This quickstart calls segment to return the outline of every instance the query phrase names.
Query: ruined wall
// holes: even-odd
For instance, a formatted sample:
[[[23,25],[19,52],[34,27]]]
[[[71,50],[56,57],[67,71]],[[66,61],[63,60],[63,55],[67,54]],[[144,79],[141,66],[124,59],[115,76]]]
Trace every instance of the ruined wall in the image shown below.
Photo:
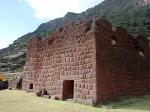
[[[111,24],[106,21],[101,19],[101,20],[94,21],[97,27],[96,28],[96,49],[97,77],[97,98],[98,102],[102,102],[112,100],[114,100],[121,97],[125,97],[133,95],[141,95],[150,94],[150,57],[146,56],[145,52],[149,51],[147,42],[141,38],[129,36],[125,30],[121,28],[117,27],[112,27]]]
[[[79,23],[74,23],[67,25],[63,28],[59,28],[52,36],[47,39],[43,40],[39,39],[38,38],[31,41],[28,47],[27,57],[26,64],[24,70],[23,86],[23,90],[25,90],[29,92],[33,92],[31,91],[37,92],[43,88],[46,89],[49,95],[57,97],[58,99],[62,99],[63,97],[63,86],[64,80],[73,80],[74,82],[74,95],[73,99],[77,102],[86,103],[90,104],[96,101],[96,77],[95,79],[96,73],[96,54],[95,37],[94,39],[95,33],[91,30],[92,26],[91,22],[87,23],[81,22],[77,22]],[[33,84],[33,89],[31,88],[31,84]]]
[[[17,89],[21,90],[22,88],[22,74],[19,76],[12,76],[8,81],[8,82],[9,87],[7,88],[12,89]]]
[[[59,99],[61,99],[73,97],[74,101],[82,103],[92,104],[95,103],[102,103],[102,102],[116,99],[133,95],[141,95],[150,94],[150,60],[148,44],[144,39],[140,38],[136,35],[130,37],[124,29],[117,27],[112,27],[110,23],[102,19],[97,19],[86,22],[71,23],[62,28],[60,28],[53,34],[48,38],[44,40],[38,38],[31,40],[31,41],[28,47],[27,57],[23,75],[23,82],[22,89],[28,92],[38,92],[44,88],[50,96]],[[71,88],[72,88],[73,86],[73,92]],[[73,93],[73,95],[69,93]]]

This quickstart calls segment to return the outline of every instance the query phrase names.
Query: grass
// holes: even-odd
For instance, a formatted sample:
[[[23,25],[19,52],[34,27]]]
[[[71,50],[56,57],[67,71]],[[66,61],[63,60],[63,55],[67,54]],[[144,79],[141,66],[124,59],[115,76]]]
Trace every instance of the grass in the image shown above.
[[[134,98],[126,100],[119,102],[113,103],[106,106],[98,107],[94,107],[86,105],[76,103],[65,101],[59,101],[48,99],[46,99],[35,96],[35,94],[31,94],[31,93],[28,94],[25,92],[17,90],[3,90],[5,91],[0,91],[0,112],[149,112],[150,110],[150,96],[146,96],[139,98]],[[108,109],[104,107],[109,107],[111,106],[116,109]]]
[[[19,52],[16,54],[12,54],[5,57],[5,58],[9,58],[9,59],[18,57],[24,54],[24,52]]]
[[[124,100],[118,102],[114,102],[107,105],[107,106],[111,106],[115,109],[120,109],[124,108],[122,109],[134,110],[149,111],[150,111],[150,96],[146,95],[148,96],[134,97]]]

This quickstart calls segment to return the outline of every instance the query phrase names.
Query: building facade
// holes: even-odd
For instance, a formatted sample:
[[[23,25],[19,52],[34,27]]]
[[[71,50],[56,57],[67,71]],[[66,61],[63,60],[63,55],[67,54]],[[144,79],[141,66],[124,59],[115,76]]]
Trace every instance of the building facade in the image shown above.
[[[43,40],[40,38],[36,38],[32,39],[28,46],[28,48],[25,67],[24,68],[22,84],[22,89],[28,92],[37,92],[41,90],[41,89],[45,89],[50,96],[56,97],[63,100],[68,99],[72,99],[76,102],[84,103],[89,104],[100,103],[111,100],[117,99],[117,98],[135,95],[141,95],[150,94],[150,61],[149,50],[148,42],[143,39],[136,36],[130,36],[124,29],[117,27],[113,27],[110,23],[103,19],[94,19],[87,22],[83,22],[83,21],[71,23],[59,29],[48,38]]]

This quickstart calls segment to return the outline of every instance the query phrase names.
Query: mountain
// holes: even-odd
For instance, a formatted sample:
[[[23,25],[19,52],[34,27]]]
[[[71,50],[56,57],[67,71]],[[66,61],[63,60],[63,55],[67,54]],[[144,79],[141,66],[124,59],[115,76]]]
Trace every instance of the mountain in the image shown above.
[[[55,19],[50,21],[46,23],[41,24],[35,31],[27,34],[21,37],[16,40],[8,47],[4,49],[0,50],[0,71],[10,71],[21,70],[20,68],[24,65],[26,52],[27,44],[30,39],[33,38],[38,35],[44,38],[45,38],[49,35],[57,28],[69,23],[70,22],[82,20],[86,20],[90,19],[94,17],[103,17],[105,18],[114,25],[123,27],[123,28],[127,29],[129,33],[136,33],[142,35],[145,39],[150,40],[150,0],[105,0],[105,1],[101,3],[96,6],[85,11],[86,12],[78,13],[68,12],[64,17]]]

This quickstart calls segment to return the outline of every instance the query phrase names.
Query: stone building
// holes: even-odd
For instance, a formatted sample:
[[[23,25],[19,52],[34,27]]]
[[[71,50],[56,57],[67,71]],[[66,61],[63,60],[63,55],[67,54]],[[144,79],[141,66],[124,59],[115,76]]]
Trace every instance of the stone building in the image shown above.
[[[143,39],[136,36],[131,36],[123,29],[119,27],[112,27],[111,24],[103,19],[94,19],[87,22],[80,21],[69,24],[59,29],[48,38],[43,40],[39,38],[32,39],[28,46],[26,61],[23,74],[24,74],[22,82],[22,89],[28,92],[37,92],[43,89],[45,89],[49,95],[58,99],[66,100],[67,99],[72,99],[76,102],[85,103],[87,104],[100,103],[107,101],[116,99],[122,97],[140,95],[150,94],[150,60],[148,42]]]

